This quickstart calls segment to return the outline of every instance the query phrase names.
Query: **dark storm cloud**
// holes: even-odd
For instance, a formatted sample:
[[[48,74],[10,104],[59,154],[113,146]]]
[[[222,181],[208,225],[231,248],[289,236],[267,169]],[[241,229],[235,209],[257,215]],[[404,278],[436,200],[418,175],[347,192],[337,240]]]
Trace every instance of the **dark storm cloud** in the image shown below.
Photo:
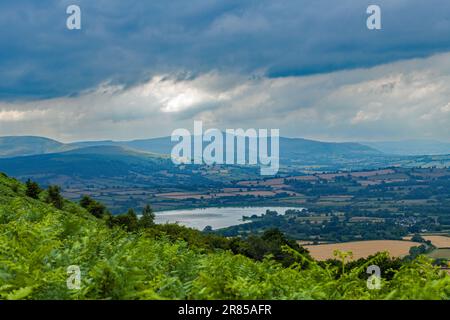
[[[252,1],[234,0],[183,0],[161,1],[84,0],[52,1],[21,0],[0,2],[0,100],[46,98],[79,94],[106,82],[114,84],[133,85],[149,79],[156,74],[177,74],[183,79],[213,70],[271,77],[325,73],[337,70],[367,67],[402,59],[421,57],[450,50],[450,3],[446,0],[380,0],[376,1],[332,0],[287,1],[265,0]],[[82,31],[70,31],[66,29],[66,6],[77,3],[82,8]],[[379,4],[382,9],[382,31],[368,31],[366,27],[366,9],[369,4]]]

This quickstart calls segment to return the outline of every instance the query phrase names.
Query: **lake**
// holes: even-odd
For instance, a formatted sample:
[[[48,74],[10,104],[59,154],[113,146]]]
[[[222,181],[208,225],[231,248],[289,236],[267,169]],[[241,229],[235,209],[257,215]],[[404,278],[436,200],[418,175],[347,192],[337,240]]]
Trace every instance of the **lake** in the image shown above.
[[[200,230],[203,230],[206,226],[210,226],[214,229],[218,229],[240,224],[247,223],[247,221],[243,221],[241,217],[256,215],[260,216],[266,212],[266,210],[276,211],[280,214],[284,214],[287,209],[300,210],[303,208],[289,207],[209,207],[211,208],[189,209],[182,209],[169,211],[157,212],[154,214],[156,215],[155,222],[160,224],[167,223],[175,223]]]

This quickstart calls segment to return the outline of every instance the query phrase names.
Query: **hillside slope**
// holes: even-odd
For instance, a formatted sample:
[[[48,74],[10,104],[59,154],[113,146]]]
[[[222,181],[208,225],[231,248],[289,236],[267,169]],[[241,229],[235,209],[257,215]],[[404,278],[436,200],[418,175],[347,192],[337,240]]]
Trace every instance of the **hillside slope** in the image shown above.
[[[370,147],[381,151],[387,154],[400,155],[445,155],[450,154],[450,143],[443,142],[432,140],[406,140],[404,141],[390,141],[368,142],[361,142],[361,144],[366,145]]]
[[[283,159],[292,159],[307,155],[313,155],[318,158],[333,156],[354,156],[381,155],[381,152],[368,146],[357,143],[345,143],[347,142],[336,143],[317,141],[299,138],[290,138],[280,137],[280,157]],[[129,141],[114,142],[114,141],[83,142],[71,144],[72,147],[107,145],[114,145],[126,147],[133,149],[147,152],[151,152],[163,154],[170,154],[173,146],[177,143],[172,142],[170,137],[163,137],[159,138],[135,140]],[[228,136],[224,135],[224,141]]]
[[[89,215],[85,210],[70,202],[65,202],[61,211],[42,201],[46,195],[42,193],[39,201],[25,196],[25,187],[15,180],[0,175],[0,299],[253,299],[369,299],[373,298],[404,299],[450,299],[450,277],[438,272],[427,260],[420,259],[402,267],[390,281],[384,281],[382,290],[368,290],[364,279],[357,277],[361,270],[356,270],[336,278],[334,269],[325,269],[313,262],[305,271],[294,267],[286,269],[271,260],[256,262],[248,258],[222,251],[206,253],[189,247],[185,241],[170,241],[166,238],[154,239],[145,232],[129,233],[117,227],[109,228],[104,222]],[[68,266],[78,266],[81,272],[81,285],[79,290],[67,288]]]
[[[51,153],[60,152],[66,151],[75,148],[73,147],[54,140],[42,137],[28,136],[6,136],[4,137],[0,137],[0,158],[5,157],[10,157],[32,155]]]
[[[142,153],[115,146],[96,146],[66,151],[66,152],[17,157],[0,159],[0,169],[10,175],[16,176],[51,175],[71,175],[71,173],[81,177],[103,177],[126,176],[132,172],[144,172],[148,174],[165,168],[172,167],[172,163],[168,158],[148,153]]]
[[[166,137],[125,141],[114,141],[110,140],[96,141],[84,141],[67,144],[64,144],[50,139],[39,137],[4,137],[0,139],[0,157],[8,157],[33,155],[62,152],[69,150],[103,146],[110,146],[121,147],[138,151],[159,154],[169,155],[173,147],[176,143],[171,141],[171,137]],[[382,155],[381,152],[368,146],[356,143],[334,143],[310,140],[299,138],[288,138],[280,137],[280,156],[283,161],[288,162],[294,160],[300,160],[306,157],[309,159],[321,159],[324,163],[332,157],[351,158],[365,157],[375,155]]]

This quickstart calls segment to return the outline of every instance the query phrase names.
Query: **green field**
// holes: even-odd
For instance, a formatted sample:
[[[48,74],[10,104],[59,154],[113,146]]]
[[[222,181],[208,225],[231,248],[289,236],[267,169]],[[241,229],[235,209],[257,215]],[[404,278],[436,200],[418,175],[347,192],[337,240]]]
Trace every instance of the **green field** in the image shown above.
[[[441,249],[436,249],[427,255],[429,257],[435,259],[450,259],[450,248],[439,248]]]

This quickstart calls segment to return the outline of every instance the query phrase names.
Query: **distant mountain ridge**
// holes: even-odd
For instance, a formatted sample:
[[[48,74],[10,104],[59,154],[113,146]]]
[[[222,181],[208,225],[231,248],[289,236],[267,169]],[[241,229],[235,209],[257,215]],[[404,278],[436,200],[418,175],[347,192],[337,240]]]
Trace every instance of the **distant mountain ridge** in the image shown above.
[[[75,148],[68,144],[65,144],[55,140],[43,137],[33,136],[5,136],[0,138],[0,157],[5,157],[26,156],[31,155],[51,153],[62,152],[70,150]]]
[[[170,154],[174,143],[172,143],[170,137],[162,137],[160,138],[140,139],[136,140],[124,141],[115,141],[111,140],[95,141],[84,141],[72,143],[69,144],[71,147],[78,148],[98,146],[117,146],[124,147],[141,151],[162,154]]]
[[[124,141],[114,141],[110,140],[96,141],[84,141],[65,144],[48,138],[27,136],[21,137],[4,137],[0,138],[0,158],[56,153],[61,152],[89,147],[108,146],[117,146],[138,151],[169,155],[173,147],[176,143],[172,142],[170,137],[165,137]],[[309,156],[314,155],[315,157],[335,155],[349,156],[352,155],[372,155],[381,154],[381,152],[368,146],[357,143],[349,142],[335,143],[310,140],[299,138],[288,138],[280,137],[280,158],[287,159],[298,156]]]
[[[402,141],[389,141],[367,142],[360,142],[360,144],[366,145],[387,154],[400,155],[443,155],[450,154],[450,143],[433,140],[406,140]]]
[[[5,172],[13,176],[50,176],[61,175],[65,176],[96,177],[105,177],[126,176],[133,172],[152,173],[167,168],[172,167],[172,162],[166,157],[150,153],[145,153],[127,149],[119,146],[93,146],[56,153],[49,153],[0,159],[0,171]]]

